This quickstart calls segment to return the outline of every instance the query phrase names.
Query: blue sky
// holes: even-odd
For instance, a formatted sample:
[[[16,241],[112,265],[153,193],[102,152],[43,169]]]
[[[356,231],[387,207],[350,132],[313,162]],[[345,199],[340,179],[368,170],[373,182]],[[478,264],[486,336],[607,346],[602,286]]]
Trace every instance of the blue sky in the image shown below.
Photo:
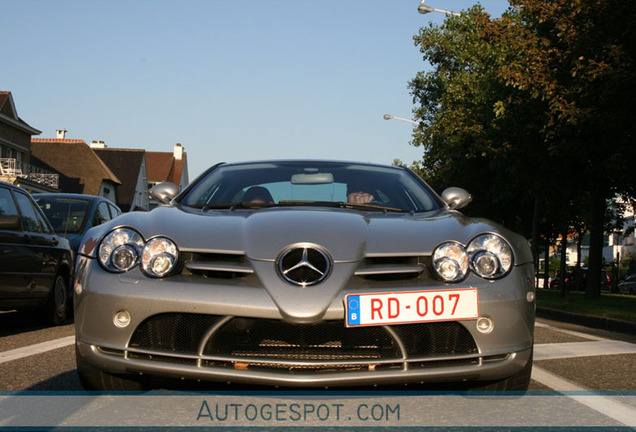
[[[396,158],[408,163],[421,158],[421,150],[410,145],[412,125],[398,120],[383,121],[383,113],[411,119],[413,104],[406,84],[419,72],[427,68],[411,38],[429,22],[441,23],[445,17],[442,13],[417,14],[418,0],[185,0],[0,0],[0,57],[2,61],[0,90],[12,92],[19,117],[43,133],[38,137],[55,137],[55,129],[68,129],[67,138],[104,141],[111,148],[144,148],[151,151],[171,151],[177,141],[186,148],[191,180],[214,163],[275,158],[328,158],[390,163]],[[475,3],[469,0],[426,0],[426,5],[460,12]],[[496,17],[508,7],[507,0],[481,0],[484,9]]]

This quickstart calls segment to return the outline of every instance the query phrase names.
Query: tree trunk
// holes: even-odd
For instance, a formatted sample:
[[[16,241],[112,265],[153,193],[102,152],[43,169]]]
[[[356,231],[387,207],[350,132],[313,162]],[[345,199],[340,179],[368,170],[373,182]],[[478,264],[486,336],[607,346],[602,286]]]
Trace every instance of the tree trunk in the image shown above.
[[[567,230],[562,234],[562,239],[560,251],[561,259],[559,272],[560,280],[559,278],[560,296],[566,300],[569,296],[569,292],[568,288],[565,283],[567,265],[566,261],[567,253]]]
[[[544,254],[545,259],[544,272],[543,276],[544,280],[544,284],[543,285],[544,289],[549,289],[549,279],[550,265],[549,261],[550,247],[550,239],[546,237],[545,250],[545,256]]]
[[[606,191],[604,186],[604,182],[599,180],[593,183],[591,188],[590,199],[591,208],[590,217],[590,251],[586,285],[586,296],[592,299],[601,297],[601,285],[602,255],[604,243],[604,224],[606,205]]]

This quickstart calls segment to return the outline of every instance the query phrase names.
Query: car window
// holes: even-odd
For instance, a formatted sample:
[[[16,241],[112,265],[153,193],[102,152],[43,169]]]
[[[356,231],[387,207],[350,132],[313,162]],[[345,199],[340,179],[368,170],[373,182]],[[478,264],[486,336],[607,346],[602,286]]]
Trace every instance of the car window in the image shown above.
[[[121,212],[118,207],[114,206],[109,204],[108,206],[110,211],[111,219],[113,219],[121,215]]]
[[[185,195],[179,198],[180,203],[187,206],[210,206],[247,201],[243,198],[251,188],[265,188],[272,197],[273,205],[287,205],[294,202],[310,202],[316,205],[346,202],[351,193],[365,194],[372,197],[369,203],[408,212],[430,211],[439,208],[440,204],[426,184],[406,170],[395,167],[386,167],[343,162],[335,163],[310,161],[306,162],[283,162],[228,165],[218,167],[190,188]]]
[[[53,234],[49,226],[50,222],[47,223],[47,220],[45,216],[44,216],[40,210],[39,212],[37,207],[35,208],[36,212],[36,216],[39,223],[43,232],[49,234]]]
[[[36,211],[31,202],[31,201],[25,194],[17,192],[15,196],[21,215],[22,224],[24,231],[33,232],[42,232],[42,228],[39,221]]]
[[[93,226],[99,225],[111,219],[107,203],[104,202],[100,202],[97,207],[96,211],[93,218]]]
[[[17,208],[16,207],[13,198],[9,189],[5,188],[0,188],[0,229],[7,230],[21,230],[20,226]]]
[[[51,225],[55,231],[62,234],[77,233],[82,231],[89,207],[90,202],[85,199],[80,199],[64,197],[36,196],[34,198],[46,216]]]

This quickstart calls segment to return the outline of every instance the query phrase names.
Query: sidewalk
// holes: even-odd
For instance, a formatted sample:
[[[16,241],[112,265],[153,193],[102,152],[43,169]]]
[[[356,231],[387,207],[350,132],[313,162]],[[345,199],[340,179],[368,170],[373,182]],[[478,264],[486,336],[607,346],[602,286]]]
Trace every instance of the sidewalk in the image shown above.
[[[636,322],[620,320],[595,316],[591,316],[569,312],[551,308],[537,307],[536,314],[538,317],[577,324],[588,327],[634,335],[636,335]]]

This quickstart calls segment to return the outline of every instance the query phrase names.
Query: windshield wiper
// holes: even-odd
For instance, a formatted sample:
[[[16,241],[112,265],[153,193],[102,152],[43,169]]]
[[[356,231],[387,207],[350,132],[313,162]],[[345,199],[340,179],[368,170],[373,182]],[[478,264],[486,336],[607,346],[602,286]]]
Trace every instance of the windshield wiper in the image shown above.
[[[186,207],[201,209],[204,211],[212,209],[224,209],[247,208],[261,208],[274,207],[276,204],[268,203],[261,203],[239,202],[230,202],[226,203],[221,203],[199,204],[189,205]]]
[[[279,206],[311,206],[328,207],[343,208],[359,210],[368,210],[392,212],[405,212],[402,209],[375,204],[364,204],[344,202],[326,201],[317,201],[285,200],[278,203]]]
[[[294,200],[282,200],[278,203],[261,203],[239,202],[216,203],[204,204],[197,204],[186,206],[193,208],[201,209],[205,211],[213,209],[252,209],[276,207],[306,206],[321,207],[344,208],[358,210],[365,210],[389,212],[405,212],[407,211],[397,208],[374,204],[365,204],[344,202],[332,201],[316,201]]]

